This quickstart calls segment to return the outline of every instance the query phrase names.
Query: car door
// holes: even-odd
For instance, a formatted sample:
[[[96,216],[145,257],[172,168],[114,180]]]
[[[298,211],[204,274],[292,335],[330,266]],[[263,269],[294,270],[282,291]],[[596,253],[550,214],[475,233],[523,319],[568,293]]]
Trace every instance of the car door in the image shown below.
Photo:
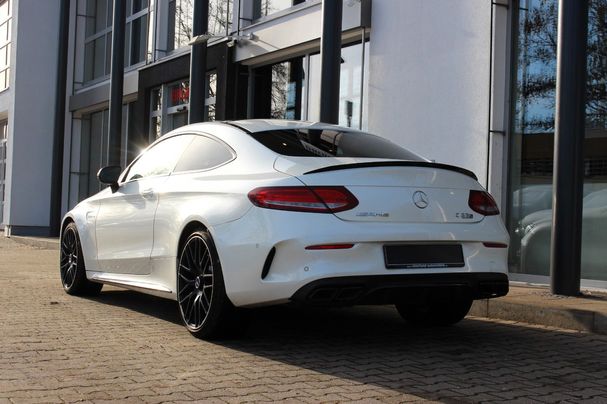
[[[122,177],[119,188],[101,201],[96,221],[96,232],[99,269],[104,272],[128,274],[150,274],[150,258],[153,242],[154,218],[159,200],[158,190],[166,180],[183,151],[192,140],[191,136],[177,135],[156,143],[137,158]]]

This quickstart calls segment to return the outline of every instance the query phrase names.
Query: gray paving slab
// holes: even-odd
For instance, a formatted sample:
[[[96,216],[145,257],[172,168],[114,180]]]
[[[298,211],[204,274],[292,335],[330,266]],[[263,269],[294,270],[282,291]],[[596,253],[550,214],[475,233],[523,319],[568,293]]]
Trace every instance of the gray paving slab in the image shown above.
[[[0,402],[228,402],[263,401],[318,402],[502,402],[514,400],[520,402],[607,402],[607,336],[553,327],[535,326],[516,322],[469,317],[456,326],[443,328],[413,328],[404,324],[394,309],[383,307],[364,307],[345,309],[298,309],[287,306],[254,311],[250,328],[241,339],[218,342],[206,342],[192,338],[180,324],[175,302],[109,287],[97,298],[88,299],[69,296],[62,292],[57,269],[57,251],[30,247],[1,237],[0,251]]]

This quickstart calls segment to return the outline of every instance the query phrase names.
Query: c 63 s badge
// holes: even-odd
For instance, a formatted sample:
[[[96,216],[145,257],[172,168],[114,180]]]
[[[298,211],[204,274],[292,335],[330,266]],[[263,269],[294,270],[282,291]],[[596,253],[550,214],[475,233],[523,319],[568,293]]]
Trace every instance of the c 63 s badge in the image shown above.
[[[473,214],[465,212],[461,212],[463,213],[456,213],[456,218],[467,219],[473,219]]]

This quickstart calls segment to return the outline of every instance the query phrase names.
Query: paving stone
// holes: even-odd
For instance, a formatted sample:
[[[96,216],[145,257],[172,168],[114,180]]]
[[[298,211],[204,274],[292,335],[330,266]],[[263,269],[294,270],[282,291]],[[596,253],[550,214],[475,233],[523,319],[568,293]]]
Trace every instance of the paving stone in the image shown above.
[[[79,298],[66,295],[60,285],[57,266],[58,252],[18,245],[9,240],[0,239],[0,403],[83,402],[125,402],[129,403],[198,402],[222,403],[261,402],[309,403],[328,402],[391,403],[439,401],[444,403],[479,402],[607,402],[607,337],[552,327],[533,326],[513,321],[498,321],[469,317],[456,326],[430,329],[408,327],[391,307],[363,307],[344,309],[326,309],[282,307],[255,310],[249,331],[239,340],[211,342],[200,341],[190,336],[180,323],[175,302],[105,286],[99,298]]]

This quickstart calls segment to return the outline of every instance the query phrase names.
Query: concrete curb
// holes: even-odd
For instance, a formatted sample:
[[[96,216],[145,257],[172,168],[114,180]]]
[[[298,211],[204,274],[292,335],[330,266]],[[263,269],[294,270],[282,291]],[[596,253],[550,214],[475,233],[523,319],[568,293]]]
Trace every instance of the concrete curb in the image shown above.
[[[509,298],[500,298],[496,299],[484,300],[475,301],[470,311],[470,315],[489,318],[523,322],[532,324],[555,327],[607,335],[607,314],[599,311],[569,307],[552,307],[535,303],[514,302],[506,300]],[[607,301],[604,304],[607,309]]]
[[[10,236],[9,239],[18,243],[34,247],[43,249],[56,250],[60,250],[60,243],[58,238],[46,238],[14,236]]]

